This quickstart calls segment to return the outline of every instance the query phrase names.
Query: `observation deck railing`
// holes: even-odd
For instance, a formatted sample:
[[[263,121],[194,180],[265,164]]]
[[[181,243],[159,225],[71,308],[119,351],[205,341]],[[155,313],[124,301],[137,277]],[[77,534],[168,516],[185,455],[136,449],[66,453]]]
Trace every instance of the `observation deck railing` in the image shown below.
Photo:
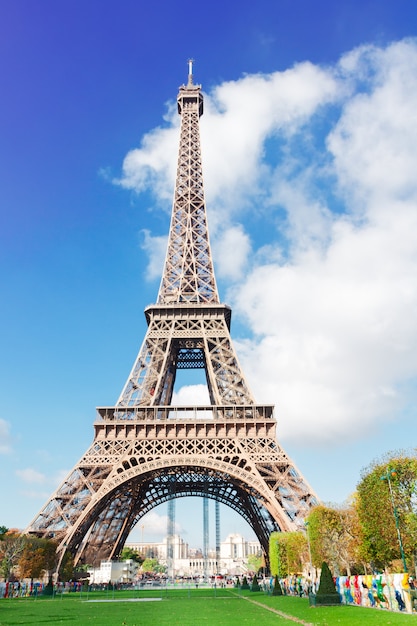
[[[168,406],[137,406],[133,407],[127,406],[101,407],[97,407],[98,421],[164,421],[173,420],[182,421],[186,420],[229,421],[266,421],[275,421],[274,414],[274,405],[242,405],[224,406],[218,405],[196,406]]]

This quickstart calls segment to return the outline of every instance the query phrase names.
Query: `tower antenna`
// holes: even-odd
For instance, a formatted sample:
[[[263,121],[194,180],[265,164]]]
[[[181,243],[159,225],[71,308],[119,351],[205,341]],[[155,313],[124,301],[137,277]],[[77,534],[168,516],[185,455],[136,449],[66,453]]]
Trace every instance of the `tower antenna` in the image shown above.
[[[188,61],[188,85],[192,85],[193,83],[193,67],[194,59],[190,58]]]

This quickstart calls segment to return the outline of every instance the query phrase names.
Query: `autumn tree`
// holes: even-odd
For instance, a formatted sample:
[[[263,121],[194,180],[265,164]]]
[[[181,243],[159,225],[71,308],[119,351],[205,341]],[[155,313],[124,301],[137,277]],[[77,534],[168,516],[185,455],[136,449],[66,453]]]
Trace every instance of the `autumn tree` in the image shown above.
[[[51,578],[57,564],[57,543],[49,539],[40,538],[32,536],[27,536],[24,545],[19,561],[19,567],[22,578],[38,579],[46,575]]]
[[[20,556],[24,548],[25,537],[16,530],[7,530],[2,534],[2,539],[0,542],[0,571],[5,580],[12,579],[14,570],[17,567]]]
[[[319,567],[323,561],[330,563],[333,570],[338,574],[345,572],[351,576],[353,566],[360,562],[360,549],[361,535],[356,498],[352,498],[351,501],[341,506],[328,506],[320,505],[314,508],[306,521],[306,525],[310,543],[313,565]]]
[[[363,534],[362,552],[363,558],[370,562],[374,568],[381,569],[392,566],[396,571],[402,571],[404,567],[401,558],[401,547],[409,565],[416,562],[417,528],[417,455],[406,455],[402,453],[391,453],[379,461],[374,461],[371,465],[363,470],[358,488],[358,512]]]
[[[280,533],[272,533],[270,537],[270,541],[269,545],[271,573],[280,577],[284,577],[290,574],[303,572],[305,564],[309,561],[307,540],[304,533],[299,531],[294,532]]]
[[[305,533],[298,531],[296,532],[283,533],[283,537],[287,562],[291,573],[302,573],[304,566],[309,561],[307,540]]]

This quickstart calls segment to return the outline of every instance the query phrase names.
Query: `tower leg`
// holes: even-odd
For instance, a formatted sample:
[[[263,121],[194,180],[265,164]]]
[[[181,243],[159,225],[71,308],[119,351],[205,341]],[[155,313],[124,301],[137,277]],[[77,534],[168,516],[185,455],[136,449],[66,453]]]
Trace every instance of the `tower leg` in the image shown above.
[[[173,498],[168,501],[168,508],[167,531],[167,573],[169,578],[174,579],[175,575],[175,557],[174,552],[175,548],[174,546],[175,524],[175,499]]]
[[[208,582],[209,576],[209,569],[208,565],[209,553],[209,526],[208,505],[209,501],[207,497],[204,497],[203,500],[203,548],[204,570],[204,577]]]
[[[216,572],[220,574],[220,544],[221,540],[220,535],[220,505],[217,499],[215,502],[215,517],[216,539]]]

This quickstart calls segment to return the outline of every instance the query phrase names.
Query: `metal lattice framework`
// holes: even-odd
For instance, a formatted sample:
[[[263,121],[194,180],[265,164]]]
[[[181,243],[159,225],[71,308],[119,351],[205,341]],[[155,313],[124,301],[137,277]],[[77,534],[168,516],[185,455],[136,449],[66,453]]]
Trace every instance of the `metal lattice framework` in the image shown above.
[[[60,552],[70,551],[77,561],[96,565],[101,560],[118,556],[133,526],[149,511],[160,504],[178,497],[199,496],[224,503],[239,513],[252,527],[267,554],[269,534],[275,530],[289,531],[299,528],[310,509],[317,501],[315,494],[278,443],[272,405],[256,405],[240,366],[230,336],[231,309],[219,301],[212,262],[205,208],[199,133],[199,118],[203,112],[203,98],[200,87],[193,84],[191,62],[188,83],[179,89],[178,110],[181,116],[181,130],[176,185],[167,253],[157,304],[144,309],[148,326],[146,336],[125,386],[115,406],[98,408],[93,443],[68,476],[30,525],[26,532],[55,537],[60,541]],[[210,406],[171,406],[177,369],[204,369],[210,398]]]

